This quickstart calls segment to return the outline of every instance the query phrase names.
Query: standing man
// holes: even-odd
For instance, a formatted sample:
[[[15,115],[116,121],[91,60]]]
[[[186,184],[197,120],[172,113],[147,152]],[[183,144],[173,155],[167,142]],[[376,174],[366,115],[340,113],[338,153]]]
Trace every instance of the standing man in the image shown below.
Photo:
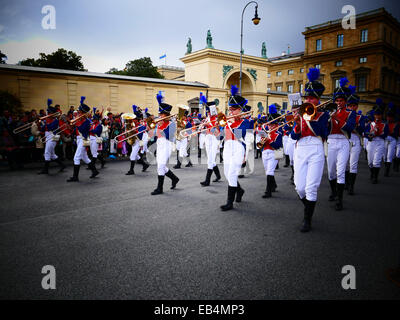
[[[328,177],[332,192],[329,198],[329,201],[337,201],[335,207],[336,210],[343,210],[343,195],[345,184],[345,174],[346,168],[350,155],[350,145],[349,141],[351,134],[355,127],[356,113],[353,111],[346,109],[347,98],[349,94],[349,89],[345,86],[348,82],[347,78],[341,78],[339,87],[334,90],[333,99],[337,106],[337,110],[331,114],[328,124],[328,154],[327,158],[328,172]]]
[[[205,181],[199,183],[203,186],[209,186],[212,173],[214,172],[217,178],[212,182],[218,182],[221,178],[220,172],[216,163],[216,158],[218,151],[219,146],[219,142],[218,138],[220,133],[217,115],[217,109],[214,101],[210,102],[207,102],[207,98],[203,95],[200,96],[201,103],[204,105],[208,113],[208,117],[203,125],[205,129],[205,146],[207,158],[207,172]]]
[[[323,142],[327,135],[327,130],[329,115],[327,112],[323,112],[316,110],[315,116],[308,121],[298,114],[296,115],[293,129],[291,135],[292,139],[297,140],[296,149],[294,153],[294,181],[297,193],[304,206],[304,218],[301,232],[309,232],[311,229],[311,223],[317,199],[317,194],[323,172],[325,160]],[[307,75],[309,81],[305,86],[305,95],[306,103],[310,103],[316,106],[320,103],[320,98],[326,88],[318,80],[320,73],[319,69],[312,67]]]
[[[376,104],[374,112],[374,120],[366,126],[365,134],[368,139],[367,156],[368,154],[368,164],[370,169],[371,175],[371,179],[373,184],[378,184],[378,177],[382,160],[385,150],[385,140],[389,133],[388,126],[385,122],[382,121],[383,113],[383,101],[379,97],[376,101]]]
[[[45,161],[44,164],[44,168],[37,174],[48,174],[49,165],[52,160],[58,163],[60,167],[60,172],[64,170],[66,166],[63,163],[58,157],[55,152],[55,148],[60,138],[59,127],[59,121],[57,117],[56,113],[59,112],[57,108],[51,106],[53,100],[48,99],[47,103],[48,107],[47,112],[50,117],[47,117],[43,122],[41,128],[41,132],[44,132],[45,140],[45,148],[44,157]]]
[[[90,150],[92,155],[92,159],[91,162],[93,162],[93,166],[95,167],[96,162],[99,156],[100,159],[102,164],[104,160],[103,161],[101,154],[100,157],[98,152],[99,146],[99,144],[102,143],[102,136],[101,138],[102,130],[102,125],[100,122],[101,115],[97,114],[96,113],[96,108],[93,108],[93,115],[89,133],[90,139]]]
[[[231,88],[231,96],[228,101],[229,107],[229,114],[235,117],[226,123],[225,130],[225,138],[223,155],[224,163],[224,173],[228,183],[228,192],[227,203],[221,206],[221,210],[225,211],[233,209],[233,204],[236,195],[236,202],[241,202],[244,191],[238,182],[238,176],[242,165],[245,161],[245,150],[246,146],[245,139],[246,131],[249,127],[249,123],[248,119],[243,119],[240,115],[242,108],[249,102],[244,98],[237,94],[239,90],[234,84]]]
[[[176,127],[175,123],[169,119],[163,119],[169,116],[172,109],[172,106],[163,102],[164,99],[160,91],[156,97],[159,104],[159,119],[154,130],[150,131],[149,136],[157,136],[157,147],[156,154],[158,177],[158,183],[157,188],[150,195],[155,195],[162,194],[163,192],[164,177],[167,176],[172,180],[172,184],[171,189],[175,189],[176,186],[179,181],[179,179],[167,166],[172,150],[171,142],[172,144],[174,142]]]
[[[73,176],[68,179],[67,182],[79,182],[80,163],[82,159],[89,167],[92,172],[91,178],[95,178],[99,173],[96,169],[93,162],[88,157],[86,148],[90,146],[89,133],[91,124],[89,118],[90,107],[84,104],[85,97],[83,95],[81,98],[80,105],[78,111],[78,117],[72,121],[75,126],[76,140],[77,145],[74,157],[74,167]]]
[[[253,172],[254,166],[254,162],[252,161],[248,161],[249,159],[249,153],[252,149],[253,151],[254,137],[254,130],[255,122],[250,114],[245,117],[249,122],[249,127],[247,130],[245,138],[246,148],[245,159],[245,163],[242,165],[241,172],[238,177],[240,178],[244,178],[244,174],[247,167],[251,172]],[[251,111],[251,106],[247,105],[242,108],[242,112],[247,112]]]
[[[275,157],[275,151],[283,147],[283,134],[281,130],[277,130],[278,124],[277,120],[273,120],[279,117],[275,105],[270,105],[269,107],[270,125],[265,127],[263,132],[264,136],[262,140],[263,145],[262,158],[267,179],[266,191],[262,198],[270,198],[275,190],[277,186],[275,181],[274,174],[278,161]],[[264,131],[271,131],[268,134]]]
[[[385,140],[385,168],[384,177],[388,177],[389,175],[391,164],[394,158],[395,158],[397,141],[399,132],[399,124],[395,118],[395,111],[393,103],[389,102],[386,117],[388,128],[388,135]]]
[[[352,133],[350,139],[350,155],[348,165],[348,171],[346,171],[346,185],[348,185],[348,195],[354,195],[354,186],[358,170],[359,157],[362,149],[363,137],[365,129],[365,117],[361,114],[356,114],[356,123],[355,128]],[[349,86],[350,95],[347,100],[349,110],[356,112],[358,108],[358,105],[360,98],[359,96],[355,94],[356,88],[355,86]]]

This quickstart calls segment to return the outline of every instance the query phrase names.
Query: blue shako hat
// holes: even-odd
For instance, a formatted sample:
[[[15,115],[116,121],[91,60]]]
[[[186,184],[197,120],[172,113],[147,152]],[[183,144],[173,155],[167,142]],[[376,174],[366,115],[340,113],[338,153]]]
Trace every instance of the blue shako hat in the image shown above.
[[[276,107],[275,104],[271,104],[268,108],[269,109],[268,120],[269,121],[271,121],[273,122],[270,123],[276,123],[276,121],[273,121],[271,120],[273,120],[279,117],[279,115]]]
[[[356,86],[351,86],[351,85],[348,87],[349,91],[349,95],[347,99],[347,103],[350,104],[354,104],[358,105],[359,104],[360,98],[359,96],[355,94],[356,90]]]
[[[143,113],[140,111],[139,111],[137,106],[136,105],[132,105],[132,109],[134,114],[136,115],[136,119],[143,119]]]
[[[92,116],[93,120],[100,120],[100,115],[98,114],[96,114],[97,107],[96,109],[94,106],[93,111],[93,118]]]
[[[344,98],[346,101],[350,95],[350,89],[346,87],[346,84],[349,83],[348,79],[345,77],[344,77],[339,80],[339,87],[334,90],[333,95],[333,100],[335,100],[338,98]]]
[[[82,112],[86,113],[90,111],[90,107],[83,103],[86,97],[85,96],[81,96],[80,105],[78,110]]]
[[[320,82],[319,83],[318,79],[320,75],[320,70],[317,68],[310,68],[308,73],[307,74],[309,81],[305,86],[305,91],[304,95],[305,97],[310,96],[316,97],[316,98],[320,99],[325,89],[324,85]]]
[[[396,109],[394,104],[392,103],[394,102],[389,102],[387,106],[387,111],[386,116],[393,117],[397,116],[396,115]]]
[[[242,108],[247,104],[248,100],[239,95],[238,94],[239,89],[234,85],[232,85],[231,88],[231,95],[228,101],[228,103],[229,107]]]
[[[172,109],[172,106],[163,102],[164,100],[164,96],[163,98],[162,94],[160,90],[156,97],[157,100],[159,105],[159,113],[163,114],[167,114],[169,115]]]
[[[56,108],[52,106],[51,107],[52,101],[52,99],[48,99],[47,102],[47,113],[50,114],[55,113],[57,112],[57,108]]]
[[[251,111],[251,106],[250,105],[246,105],[242,108],[242,112],[246,112]]]

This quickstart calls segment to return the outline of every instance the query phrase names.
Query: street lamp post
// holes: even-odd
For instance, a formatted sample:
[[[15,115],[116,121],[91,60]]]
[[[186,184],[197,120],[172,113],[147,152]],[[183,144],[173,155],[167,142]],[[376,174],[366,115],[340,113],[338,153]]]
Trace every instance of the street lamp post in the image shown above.
[[[242,93],[242,64],[243,46],[242,47],[243,39],[243,17],[245,10],[249,4],[253,3],[256,4],[255,11],[255,15],[253,19],[252,20],[254,24],[254,25],[258,25],[259,21],[262,20],[258,17],[258,13],[257,11],[258,7],[258,3],[255,1],[249,1],[251,2],[247,3],[242,12],[241,21],[241,35],[240,54],[240,82],[239,86],[240,96]]]

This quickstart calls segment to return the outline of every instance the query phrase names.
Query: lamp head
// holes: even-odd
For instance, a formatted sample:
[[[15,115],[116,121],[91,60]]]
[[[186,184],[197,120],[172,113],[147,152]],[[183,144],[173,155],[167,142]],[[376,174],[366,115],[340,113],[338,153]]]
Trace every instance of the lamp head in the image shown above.
[[[254,25],[258,25],[261,19],[261,18],[258,17],[258,11],[257,13],[258,6],[256,6],[255,9],[255,15],[253,19],[252,20],[254,24]]]

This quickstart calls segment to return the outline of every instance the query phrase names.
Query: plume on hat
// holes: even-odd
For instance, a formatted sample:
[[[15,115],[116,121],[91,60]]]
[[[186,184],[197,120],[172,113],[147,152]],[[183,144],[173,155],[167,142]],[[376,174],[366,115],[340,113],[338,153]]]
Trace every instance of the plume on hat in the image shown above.
[[[317,68],[310,68],[308,74],[307,72],[307,76],[310,82],[312,82],[318,80],[318,79],[320,75],[320,70]]]

